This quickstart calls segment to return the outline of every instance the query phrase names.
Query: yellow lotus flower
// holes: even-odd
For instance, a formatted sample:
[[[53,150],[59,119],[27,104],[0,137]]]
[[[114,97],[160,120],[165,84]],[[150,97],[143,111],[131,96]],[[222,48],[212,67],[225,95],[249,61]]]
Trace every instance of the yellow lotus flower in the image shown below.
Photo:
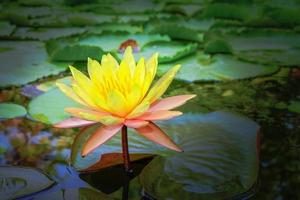
[[[71,66],[70,67],[73,77],[73,82],[71,87],[61,83],[57,83],[60,90],[75,101],[82,105],[85,108],[68,108],[64,109],[73,117],[55,125],[56,127],[65,128],[84,126],[96,123],[104,124],[88,139],[83,148],[82,155],[86,155],[97,147],[105,142],[118,132],[124,126],[135,129],[141,135],[159,144],[176,151],[183,151],[152,121],[161,120],[166,120],[181,115],[181,112],[170,110],[183,104],[188,100],[196,96],[194,95],[181,95],[160,99],[170,84],[180,67],[179,64],[173,67],[154,84],[151,85],[156,73],[158,62],[158,53],[156,53],[148,60],[141,58],[136,62],[132,53],[132,49],[129,45],[125,50],[122,61],[119,63],[109,54],[102,56],[101,65],[97,60],[88,59],[88,70],[89,78],[81,72]]]

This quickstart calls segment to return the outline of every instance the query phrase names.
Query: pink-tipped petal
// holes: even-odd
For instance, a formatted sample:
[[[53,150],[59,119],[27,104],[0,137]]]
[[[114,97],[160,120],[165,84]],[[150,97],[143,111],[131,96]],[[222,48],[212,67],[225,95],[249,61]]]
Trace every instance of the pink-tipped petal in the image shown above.
[[[178,152],[182,152],[183,150],[176,145],[169,137],[169,136],[162,131],[158,126],[151,122],[148,125],[140,128],[135,129],[139,134],[152,141],[156,143],[166,147],[172,150],[174,150]]]
[[[70,118],[62,121],[58,123],[54,124],[54,127],[59,128],[73,128],[78,127],[91,125],[96,123],[98,123],[94,121],[90,121],[77,118],[73,117],[75,118]]]
[[[113,136],[122,128],[123,124],[117,124],[119,125],[103,126],[102,126],[94,132],[84,145],[82,152],[82,156],[85,156],[96,148],[104,143],[108,140]]]
[[[151,112],[161,110],[170,110],[182,105],[187,101],[195,97],[197,95],[177,95],[179,96],[175,96],[164,98],[153,103],[150,107],[148,111]]]
[[[140,120],[135,120],[127,119],[124,123],[127,127],[134,128],[139,128],[145,126],[150,122],[146,121]]]
[[[148,120],[152,121],[159,120],[167,120],[178,116],[182,114],[182,112],[176,111],[168,111],[162,110],[164,111],[157,111],[151,112],[147,112],[140,116],[135,119],[142,120]]]

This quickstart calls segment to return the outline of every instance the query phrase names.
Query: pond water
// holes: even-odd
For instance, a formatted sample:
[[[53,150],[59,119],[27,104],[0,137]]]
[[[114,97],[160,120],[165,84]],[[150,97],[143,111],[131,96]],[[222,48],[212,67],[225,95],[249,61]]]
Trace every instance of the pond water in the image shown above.
[[[2,1],[0,5],[0,184],[0,199],[137,199],[173,199],[177,200],[220,199],[300,199],[300,101],[300,28],[299,2],[290,0],[284,2],[271,0],[260,3],[256,1],[201,1],[197,0],[183,1],[172,0],[158,1],[119,0],[113,1],[47,0]],[[59,129],[52,125],[70,117],[63,109],[77,105],[57,88],[56,82],[71,85],[69,64],[87,73],[87,57],[100,61],[103,54],[110,53],[120,62],[125,46],[132,46],[135,59],[143,57],[147,59],[155,52],[159,53],[156,81],[175,64],[183,65],[163,97],[185,94],[197,94],[195,98],[178,108],[183,115],[167,121],[157,122],[158,126],[172,138],[185,152],[177,153],[147,140],[130,128],[128,133],[130,157],[133,173],[124,173],[120,133],[84,157],[80,156],[83,146],[99,125],[83,128]]]

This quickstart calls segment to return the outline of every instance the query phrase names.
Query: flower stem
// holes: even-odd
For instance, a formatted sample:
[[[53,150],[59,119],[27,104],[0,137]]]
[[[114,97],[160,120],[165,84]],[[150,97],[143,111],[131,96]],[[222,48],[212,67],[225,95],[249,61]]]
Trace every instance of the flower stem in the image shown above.
[[[131,173],[132,171],[131,167],[130,166],[130,160],[128,148],[128,141],[127,130],[127,126],[123,126],[122,129],[122,150],[123,160],[126,173],[127,172]]]

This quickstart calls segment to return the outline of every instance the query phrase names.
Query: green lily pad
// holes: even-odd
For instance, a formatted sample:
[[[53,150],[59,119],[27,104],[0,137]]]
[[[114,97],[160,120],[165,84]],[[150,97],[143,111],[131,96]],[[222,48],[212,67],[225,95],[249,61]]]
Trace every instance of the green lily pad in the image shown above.
[[[137,61],[140,57],[149,58],[156,52],[160,53],[159,54],[159,63],[165,63],[173,61],[193,53],[197,50],[197,44],[184,44],[176,42],[155,42],[157,43],[152,43],[147,45],[139,52],[134,54],[134,55]],[[119,57],[121,57],[120,55],[119,53]]]
[[[162,9],[163,5],[163,3],[157,2],[148,1],[136,0],[129,0],[129,1],[117,3],[111,5],[112,11],[119,14],[120,13],[131,13],[129,14],[136,13],[141,13],[150,12],[159,11]]]
[[[175,63],[171,63],[160,65],[158,69],[158,74],[161,75],[165,73],[168,69],[176,64],[181,64],[182,66],[176,77],[178,79],[190,82],[199,81],[222,81],[231,80],[242,79],[271,74],[277,71],[279,67],[272,65],[268,66],[257,64],[245,62],[237,59],[232,56],[228,55],[219,55],[211,56],[199,53],[177,61]]]
[[[270,50],[287,50],[293,48],[300,48],[300,42],[299,35],[291,32],[277,31],[253,31],[247,30],[249,31],[244,31],[240,33],[228,33],[224,34],[212,33],[207,35],[205,39],[206,44],[205,48],[211,48],[208,46],[213,45],[213,41],[223,41],[229,45],[232,48],[233,52],[239,51],[243,51]],[[210,53],[218,53],[218,49],[215,49],[215,51],[210,51]]]
[[[257,63],[273,65],[276,64],[282,66],[299,66],[300,61],[300,57],[297,55],[300,55],[300,49],[292,48],[294,49],[283,50],[263,51],[258,50],[254,51],[240,51],[234,54],[240,59],[243,60]]]
[[[77,40],[77,39],[66,41],[62,41],[58,40],[47,42],[47,50],[52,60],[61,61],[69,61],[73,60],[80,61],[86,61],[87,57],[90,57],[99,60],[104,52],[117,52],[120,45],[124,42],[129,39],[135,40],[138,44],[140,48],[141,48],[147,44],[156,41],[170,41],[170,37],[158,35],[134,34],[104,34],[98,36],[96,35],[92,36],[88,36]]]
[[[44,44],[39,42],[34,42],[6,41],[2,41],[0,44],[0,49],[4,49],[0,53],[0,57],[1,61],[0,66],[0,87],[4,87],[14,85],[21,85],[35,80],[47,76],[57,74],[65,70],[69,66],[65,63],[51,63],[47,61],[47,54],[44,48]]]
[[[0,177],[1,183],[0,187],[1,199],[14,199],[22,197],[26,195],[41,191],[48,188],[52,186],[55,182],[43,173],[35,169],[31,168],[12,166],[0,166]]]
[[[49,7],[45,6],[37,7],[17,6],[17,4],[5,4],[5,9],[1,11],[0,18],[0,19],[7,20],[14,24],[22,26],[30,26],[35,25],[31,22],[32,20],[41,19],[52,15],[55,16],[59,15],[68,11],[64,8],[60,7]]]
[[[16,31],[13,35],[14,38],[23,39],[32,39],[39,40],[43,41],[51,39],[55,39],[61,37],[71,36],[81,34],[85,32],[86,30],[82,28],[78,28],[74,27],[73,28],[69,27],[70,28],[18,28]]]
[[[104,144],[97,148],[86,156],[82,158],[81,153],[83,146],[91,135],[95,132],[96,129],[100,127],[100,125],[95,125],[90,127],[77,135],[72,146],[71,155],[71,162],[73,166],[78,170],[87,171],[92,171],[103,168],[102,166],[111,166],[119,164],[122,164],[122,155],[121,138],[121,134],[117,134],[112,138]],[[151,155],[168,155],[173,153],[173,152],[144,138],[131,129],[128,129],[129,133],[128,136],[130,157],[131,161],[139,159],[144,158]],[[105,157],[109,157],[113,158],[108,164]],[[176,137],[172,139],[176,141]]]
[[[144,13],[145,14],[138,14],[122,15],[118,16],[118,21],[122,23],[131,23],[135,22],[134,23],[138,22],[143,23],[147,22],[149,20],[150,16]]]
[[[13,31],[15,30],[16,26],[9,23],[10,22],[4,21],[0,21],[0,35],[1,37],[5,37],[10,36]]]
[[[88,33],[95,34],[101,34],[104,32],[119,32],[123,33],[123,32],[127,33],[131,33],[132,34],[142,32],[142,30],[143,30],[141,26],[127,24],[121,23],[106,23],[108,24],[103,24],[99,26],[91,27],[87,27],[87,29]]]
[[[26,110],[23,106],[11,103],[0,103],[0,119],[9,119],[17,117],[20,117],[26,115],[27,111]]]
[[[232,53],[238,57],[244,60],[258,63],[280,65],[291,66],[295,66],[299,64],[299,59],[297,55],[299,54],[300,40],[300,35],[291,32],[277,31],[251,31],[247,31],[237,32],[231,32],[223,34],[219,33],[211,33],[206,35],[205,40],[205,46],[204,51],[208,53]]]
[[[161,123],[160,127],[166,132],[171,133],[172,137],[177,138],[177,142],[185,151],[164,157],[159,156],[155,158],[145,167],[140,175],[140,180],[145,192],[149,194],[156,199],[172,199],[176,200],[187,199],[230,199],[246,192],[254,185],[258,176],[258,160],[257,137],[259,126],[251,120],[238,115],[222,112],[215,112],[210,114],[198,115],[187,115],[165,123]]]
[[[63,110],[67,107],[80,107],[80,105],[75,102],[68,97],[57,88],[55,88],[31,100],[28,106],[28,112],[31,117],[36,120],[45,123],[50,124],[54,124],[59,122],[70,117],[70,115]]]
[[[300,113],[300,101],[291,101],[289,105],[288,106],[288,110],[291,112]]]
[[[187,3],[183,4],[172,4],[168,5],[163,9],[169,12],[182,13],[187,16],[192,16],[203,9],[203,5],[199,4],[190,4]]]
[[[29,6],[37,6],[35,7],[42,6],[51,6],[60,4],[64,1],[62,0],[55,0],[51,1],[45,0],[18,0],[18,2],[20,5]]]
[[[158,41],[170,41],[170,37],[155,34],[155,35],[138,34],[134,35],[126,35],[122,34],[115,35],[109,34],[105,34],[101,36],[93,36],[89,37],[79,40],[79,44],[84,45],[92,45],[101,47],[105,52],[117,51],[120,45],[124,42],[129,39],[135,40],[138,44],[139,47],[142,48],[147,44]]]
[[[151,34],[157,33],[167,35],[171,37],[171,38],[178,39],[189,40],[198,42],[202,42],[203,40],[203,33],[202,33],[196,28],[194,28],[198,26],[192,26],[185,23],[187,22],[181,21],[176,21],[174,22],[170,20],[166,21],[153,22],[148,25],[145,30],[149,33],[153,33]]]

